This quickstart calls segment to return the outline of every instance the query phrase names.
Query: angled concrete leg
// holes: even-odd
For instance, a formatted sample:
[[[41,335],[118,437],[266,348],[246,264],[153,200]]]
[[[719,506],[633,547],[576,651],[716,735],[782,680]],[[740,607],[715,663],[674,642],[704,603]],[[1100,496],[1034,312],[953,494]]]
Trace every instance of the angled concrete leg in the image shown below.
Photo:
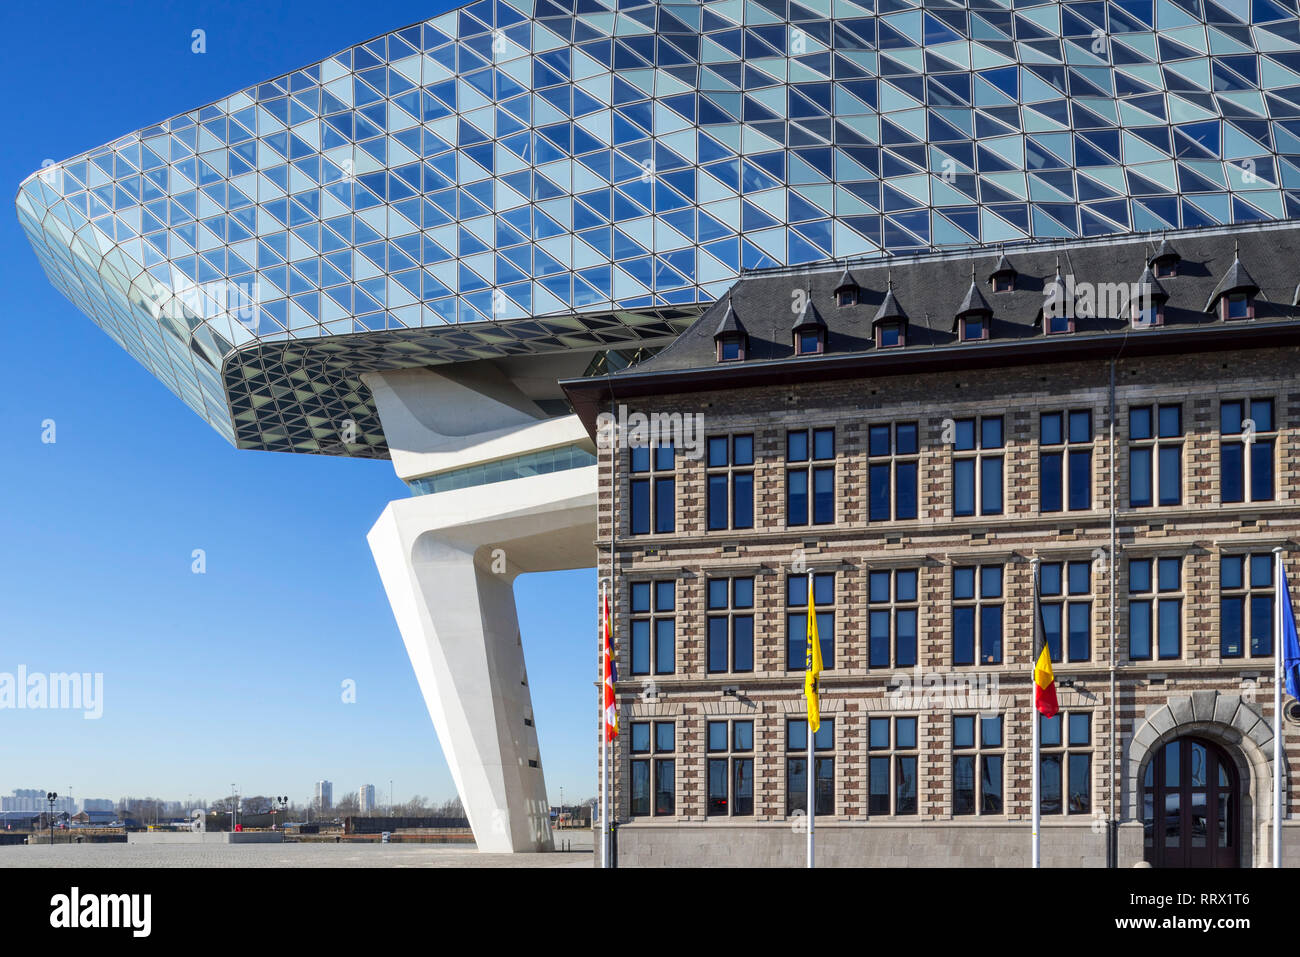
[[[594,534],[595,467],[589,467],[391,502],[367,537],[434,725],[481,851],[512,852],[552,850],[548,804],[512,587],[519,572],[588,566]]]

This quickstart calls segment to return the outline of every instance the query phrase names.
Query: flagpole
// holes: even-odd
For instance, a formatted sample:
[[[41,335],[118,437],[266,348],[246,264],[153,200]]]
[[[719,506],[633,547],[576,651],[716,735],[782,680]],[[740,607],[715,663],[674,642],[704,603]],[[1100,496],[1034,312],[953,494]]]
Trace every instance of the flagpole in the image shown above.
[[[607,613],[607,582],[601,581],[601,613],[602,649],[601,688],[600,692],[602,745],[601,764],[601,868],[608,868],[608,838],[609,832],[608,809],[608,716],[605,704],[606,684],[608,680],[609,624]]]
[[[1281,868],[1281,827],[1283,814],[1282,805],[1283,743],[1284,724],[1282,718],[1282,685],[1283,677],[1282,662],[1284,654],[1282,628],[1282,604],[1286,591],[1283,586],[1285,572],[1282,560],[1283,550],[1280,546],[1273,549],[1275,562],[1274,643],[1275,668],[1273,721],[1274,725],[1274,773],[1272,855],[1274,868]]]
[[[815,826],[814,733],[810,722],[806,722],[806,736],[807,816],[808,821],[807,836],[807,868],[814,869]],[[810,607],[814,601],[814,582],[813,573],[810,569],[807,576],[808,600]]]
[[[1034,699],[1035,695],[1032,668],[1036,665],[1034,661],[1031,665],[1031,687],[1029,695],[1031,730],[1031,867],[1037,870],[1040,866],[1040,761],[1039,757],[1040,745],[1039,717]],[[1034,601],[1035,628],[1038,620],[1039,605],[1038,577],[1040,560],[1037,556],[1031,560]],[[1031,648],[1031,660],[1037,649]]]

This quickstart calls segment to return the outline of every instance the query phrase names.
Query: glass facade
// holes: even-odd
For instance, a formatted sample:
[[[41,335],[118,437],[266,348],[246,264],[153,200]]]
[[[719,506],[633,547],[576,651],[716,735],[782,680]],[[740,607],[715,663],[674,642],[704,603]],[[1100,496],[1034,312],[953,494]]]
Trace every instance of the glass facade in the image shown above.
[[[596,455],[578,446],[565,446],[464,467],[429,476],[412,479],[407,483],[414,494],[421,495],[495,483],[514,479],[595,465]]]
[[[362,373],[448,362],[668,340],[748,268],[961,246],[1288,218],[1300,213],[1300,82],[1294,57],[1300,35],[1295,2],[992,2],[925,6],[917,0],[484,0],[367,42],[44,169],[21,184],[16,213],[52,283],[227,439],[241,447],[384,457],[387,448]]]

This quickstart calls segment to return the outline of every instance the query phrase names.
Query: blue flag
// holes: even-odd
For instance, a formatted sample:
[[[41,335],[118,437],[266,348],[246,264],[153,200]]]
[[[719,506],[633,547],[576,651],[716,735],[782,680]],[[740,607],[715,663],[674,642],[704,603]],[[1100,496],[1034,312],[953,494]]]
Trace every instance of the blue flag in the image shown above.
[[[1297,625],[1289,593],[1288,582],[1284,567],[1282,568],[1280,578],[1281,621],[1280,652],[1283,656],[1282,667],[1287,694],[1300,699],[1300,638],[1297,634]]]

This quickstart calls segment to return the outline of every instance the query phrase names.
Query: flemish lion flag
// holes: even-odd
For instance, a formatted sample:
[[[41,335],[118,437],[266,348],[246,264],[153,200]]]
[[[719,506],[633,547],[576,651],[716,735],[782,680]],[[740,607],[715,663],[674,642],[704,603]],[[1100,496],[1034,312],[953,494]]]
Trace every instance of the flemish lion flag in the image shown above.
[[[603,696],[605,715],[605,727],[606,740],[612,740],[618,736],[618,718],[614,690],[614,683],[617,679],[612,646],[610,613],[608,596],[606,596],[603,609],[604,655],[604,681]]]
[[[823,664],[818,633],[812,584],[810,580],[809,586],[806,637],[806,662],[805,695],[807,699],[807,715],[809,734],[817,732],[820,726],[820,714],[817,693],[817,680],[823,669]]]
[[[1039,597],[1037,580],[1035,580],[1034,635],[1034,664],[1033,668],[1034,688],[1034,704],[1038,711],[1047,718],[1055,717],[1059,710],[1050,653]]]

